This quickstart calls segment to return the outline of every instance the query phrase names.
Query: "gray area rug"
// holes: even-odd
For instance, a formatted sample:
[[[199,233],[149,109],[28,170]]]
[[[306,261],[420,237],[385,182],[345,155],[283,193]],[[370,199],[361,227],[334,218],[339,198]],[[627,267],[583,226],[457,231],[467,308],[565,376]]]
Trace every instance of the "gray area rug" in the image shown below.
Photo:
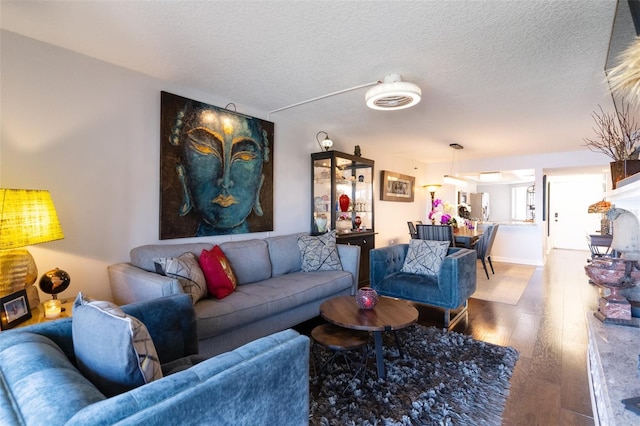
[[[385,363],[387,375],[386,380],[378,379],[375,367],[375,357],[371,353],[363,382],[361,373],[353,377],[359,365],[348,366],[340,356],[314,373],[315,366],[311,364],[310,379],[310,425],[500,425],[505,402],[508,395],[509,382],[518,356],[517,350],[478,341],[456,332],[447,333],[438,328],[414,325],[398,332],[404,356],[400,357],[392,333],[385,333],[384,341]],[[329,359],[331,353],[316,345],[314,349],[320,363]],[[361,354],[353,352],[353,358]]]

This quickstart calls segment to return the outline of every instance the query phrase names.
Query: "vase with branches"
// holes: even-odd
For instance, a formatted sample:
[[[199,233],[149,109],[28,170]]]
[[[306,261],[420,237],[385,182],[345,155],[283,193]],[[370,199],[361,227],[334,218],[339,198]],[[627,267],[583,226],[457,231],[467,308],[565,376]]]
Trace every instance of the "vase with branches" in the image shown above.
[[[618,181],[628,176],[640,172],[640,128],[630,113],[630,104],[622,101],[620,110],[615,113],[606,113],[599,105],[599,111],[591,114],[596,125],[593,129],[596,134],[596,138],[584,138],[585,145],[590,151],[603,153],[613,160],[611,165],[613,188],[615,189]]]

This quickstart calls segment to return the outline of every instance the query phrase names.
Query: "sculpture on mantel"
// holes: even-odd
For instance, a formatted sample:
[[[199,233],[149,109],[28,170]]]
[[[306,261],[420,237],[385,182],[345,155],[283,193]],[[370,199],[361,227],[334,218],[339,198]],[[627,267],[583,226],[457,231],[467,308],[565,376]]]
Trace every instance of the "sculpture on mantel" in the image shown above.
[[[625,325],[640,326],[639,322],[632,320],[631,305],[626,297],[633,301],[640,300],[637,284],[640,283],[640,228],[637,217],[632,213],[626,210],[618,208],[612,208],[607,213],[607,218],[613,222],[613,235],[611,247],[615,252],[623,253],[620,258],[603,258],[591,260],[591,264],[585,266],[586,273],[595,283],[610,290],[610,294],[600,298],[597,311],[594,315],[604,322],[608,319],[613,319],[615,323]],[[628,293],[620,293],[625,289]]]

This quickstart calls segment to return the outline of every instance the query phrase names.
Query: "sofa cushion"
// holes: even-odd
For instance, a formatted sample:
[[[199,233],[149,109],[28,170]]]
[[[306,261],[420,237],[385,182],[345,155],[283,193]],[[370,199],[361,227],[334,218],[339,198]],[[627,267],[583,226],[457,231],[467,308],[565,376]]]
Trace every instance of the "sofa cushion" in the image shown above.
[[[436,241],[416,239],[412,239],[409,243],[408,251],[401,272],[428,275],[437,277],[439,271],[448,249],[450,241]]]
[[[298,246],[298,237],[305,235],[303,232],[297,234],[293,234],[264,238],[267,243],[272,266],[272,276],[274,277],[293,272],[297,272],[301,270],[301,257],[300,250]]]
[[[262,320],[290,310],[295,307],[341,294],[352,288],[352,275],[345,271],[316,271],[314,272],[298,272],[287,274],[257,283],[240,286],[230,295],[222,300],[210,299],[203,300],[194,306],[198,320],[198,334],[200,339],[204,339],[224,333],[252,322]]]
[[[342,267],[336,246],[336,238],[334,230],[319,236],[300,236],[298,239],[298,246],[300,250],[302,259],[302,270],[306,272],[314,271],[335,270],[342,270]]]
[[[173,278],[177,278],[181,285],[185,293],[189,294],[194,304],[199,300],[208,296],[206,279],[197,258],[192,252],[186,252],[176,258],[172,257],[166,258],[153,258],[156,265],[156,272]]]
[[[265,280],[271,277],[271,263],[267,243],[263,240],[254,239],[250,240],[225,242],[220,244],[220,247],[231,264],[233,270],[237,280],[237,284],[241,285]]]
[[[80,370],[101,392],[110,397],[144,384],[162,378],[162,371],[153,342],[144,324],[135,318],[126,314],[117,306],[109,302],[89,300],[79,293],[74,303],[72,329],[75,356]]]
[[[216,298],[221,299],[232,293],[235,289],[237,285],[236,279],[231,266],[228,260],[218,245],[209,250],[203,250],[200,256],[199,261],[200,265],[205,276],[208,292]]]

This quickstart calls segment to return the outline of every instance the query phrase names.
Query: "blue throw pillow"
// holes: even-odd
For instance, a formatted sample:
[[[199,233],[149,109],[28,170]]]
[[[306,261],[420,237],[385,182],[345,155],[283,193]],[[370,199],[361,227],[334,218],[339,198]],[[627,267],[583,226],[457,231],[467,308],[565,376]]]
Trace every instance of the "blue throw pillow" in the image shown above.
[[[450,243],[449,241],[435,241],[429,240],[411,239],[409,245],[408,251],[401,271],[402,272],[433,276],[437,277],[439,273],[442,263],[447,254]]]
[[[79,293],[74,304],[73,311],[72,331],[74,350],[79,370],[105,395],[109,397],[122,393],[154,380],[162,378],[162,371],[153,342],[145,325],[137,319],[124,313],[119,307],[109,302],[89,300]]]

